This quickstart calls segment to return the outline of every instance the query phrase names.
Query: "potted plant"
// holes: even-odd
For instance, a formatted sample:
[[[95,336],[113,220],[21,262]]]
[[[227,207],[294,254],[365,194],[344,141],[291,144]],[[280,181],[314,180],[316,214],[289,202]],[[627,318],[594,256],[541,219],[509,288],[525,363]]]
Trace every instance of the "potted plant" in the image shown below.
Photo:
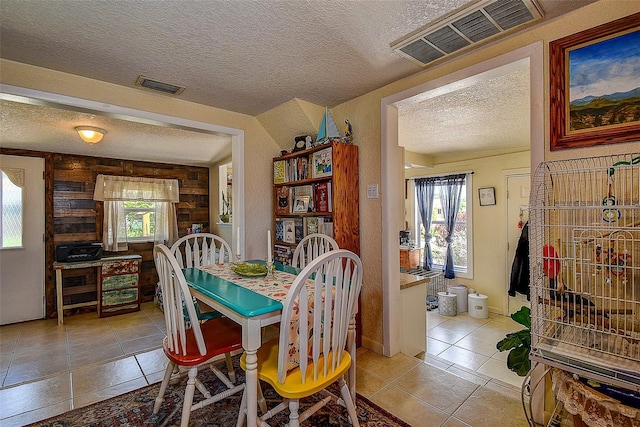
[[[523,306],[520,310],[514,313],[509,316],[516,322],[527,328],[516,332],[508,333],[504,339],[497,343],[496,348],[501,351],[511,350],[507,358],[507,365],[510,370],[517,373],[520,376],[525,376],[531,370],[531,362],[529,358],[531,347],[531,316],[529,307]]]
[[[223,190],[222,192],[222,196],[223,206],[222,213],[220,217],[221,222],[225,223],[229,223],[231,219],[231,207],[230,200],[227,199]]]

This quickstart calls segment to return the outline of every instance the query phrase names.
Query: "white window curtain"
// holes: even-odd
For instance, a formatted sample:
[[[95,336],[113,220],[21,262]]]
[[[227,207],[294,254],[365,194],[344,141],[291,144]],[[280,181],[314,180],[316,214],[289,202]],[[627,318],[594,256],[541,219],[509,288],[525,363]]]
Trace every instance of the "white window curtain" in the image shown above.
[[[128,249],[125,217],[124,210],[124,201],[154,201],[156,206],[154,242],[170,245],[178,238],[177,218],[175,205],[179,202],[179,187],[177,179],[160,179],[133,177],[112,176],[99,174],[97,178],[94,193],[94,201],[104,201],[103,241],[104,251],[124,251]]]

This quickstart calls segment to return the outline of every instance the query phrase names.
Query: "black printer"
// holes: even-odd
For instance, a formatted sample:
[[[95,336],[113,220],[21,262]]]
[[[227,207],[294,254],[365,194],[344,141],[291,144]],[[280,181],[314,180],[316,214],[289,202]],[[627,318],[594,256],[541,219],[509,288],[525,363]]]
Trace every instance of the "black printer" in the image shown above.
[[[101,259],[103,252],[103,247],[102,243],[82,242],[84,243],[78,243],[60,244],[56,246],[56,262],[69,262],[92,261]]]

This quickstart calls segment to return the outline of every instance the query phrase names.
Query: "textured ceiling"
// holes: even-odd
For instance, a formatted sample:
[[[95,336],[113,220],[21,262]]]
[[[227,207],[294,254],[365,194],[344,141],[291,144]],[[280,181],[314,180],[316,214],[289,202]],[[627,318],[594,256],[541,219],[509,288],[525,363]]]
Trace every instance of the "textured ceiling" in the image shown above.
[[[258,115],[296,98],[321,106],[334,106],[421,70],[419,66],[393,53],[389,44],[475,0],[412,0],[380,1],[368,0],[286,1],[150,0],[144,1],[78,0],[0,0],[0,56],[5,59],[131,87],[139,75],[186,87],[180,99],[251,115]],[[538,0],[547,20],[593,2],[595,0]],[[185,149],[165,156],[180,161]],[[457,127],[457,133],[471,131],[473,124]],[[115,145],[115,128],[110,126],[110,138]],[[175,145],[170,142],[157,145],[171,147]],[[3,131],[2,142],[9,141]],[[20,129],[15,135],[29,133]],[[459,123],[459,117],[453,116],[454,123]],[[7,120],[2,125],[12,126]],[[438,109],[444,103],[436,102]],[[127,144],[126,139],[116,142]]]
[[[459,89],[444,93],[441,89],[439,96],[429,97],[427,93],[421,96],[425,100],[408,103],[398,107],[399,124],[399,144],[409,151],[433,156],[458,154],[499,149],[507,151],[520,151],[528,149],[530,145],[530,84],[528,63],[523,60],[521,64],[511,65],[499,76],[483,79]]]

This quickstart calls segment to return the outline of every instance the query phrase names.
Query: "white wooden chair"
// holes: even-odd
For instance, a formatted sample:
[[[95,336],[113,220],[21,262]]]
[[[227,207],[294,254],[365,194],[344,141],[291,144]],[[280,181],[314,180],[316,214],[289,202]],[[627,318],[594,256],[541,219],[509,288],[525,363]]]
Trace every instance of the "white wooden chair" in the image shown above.
[[[298,268],[303,268],[311,261],[321,255],[332,250],[339,249],[338,243],[328,235],[317,233],[306,235],[298,244],[294,252],[292,260],[292,266]]]
[[[216,263],[221,264],[231,261],[232,253],[231,249],[228,243],[220,237],[214,234],[208,233],[194,233],[179,238],[171,247],[171,251],[177,259],[180,267],[185,268],[197,267],[209,265]]]
[[[172,245],[170,250],[176,258],[180,268],[189,268],[210,265],[215,263],[222,264],[231,260],[232,254],[229,244],[223,238],[211,233],[195,233],[181,237]],[[194,304],[196,309],[197,319],[201,322],[203,322],[223,316],[216,310],[201,311],[199,304],[194,299]],[[226,353],[225,355],[229,378],[235,383],[235,374],[230,353]]]
[[[196,318],[195,308],[185,278],[177,261],[167,246],[161,244],[154,247],[154,257],[164,298],[164,312],[167,334],[163,342],[163,350],[169,360],[153,410],[154,414],[158,412],[162,404],[167,386],[173,372],[180,367],[188,367],[188,377],[182,410],[181,427],[188,426],[191,411],[224,399],[243,390],[246,384],[235,385],[218,369],[210,363],[213,358],[242,348],[242,331],[240,326],[226,317],[220,317],[203,323],[186,321],[184,313],[185,307],[190,319]],[[208,362],[210,367],[218,378],[226,385],[227,389],[213,396],[197,378],[198,367]],[[193,401],[196,387],[202,394],[204,399],[193,405]]]
[[[258,378],[269,383],[284,400],[261,417],[258,424],[264,427],[270,425],[265,421],[289,407],[289,427],[297,427],[323,406],[332,401],[345,406],[352,425],[359,426],[353,399],[344,377],[352,363],[351,355],[345,348],[349,331],[353,332],[358,298],[362,284],[362,264],[358,256],[351,251],[337,249],[321,255],[309,263],[295,279],[283,304],[279,341],[273,340],[262,345],[257,354],[257,370]],[[309,355],[305,357],[293,355],[293,359],[299,359],[298,366],[291,367],[291,351],[290,347],[292,324],[299,332],[299,355]],[[324,398],[301,414],[298,414],[299,399],[321,392]],[[243,426],[246,418],[246,389],[241,404],[237,427]],[[328,391],[326,387],[338,381],[341,399]],[[246,354],[241,357],[241,367],[246,370]]]

